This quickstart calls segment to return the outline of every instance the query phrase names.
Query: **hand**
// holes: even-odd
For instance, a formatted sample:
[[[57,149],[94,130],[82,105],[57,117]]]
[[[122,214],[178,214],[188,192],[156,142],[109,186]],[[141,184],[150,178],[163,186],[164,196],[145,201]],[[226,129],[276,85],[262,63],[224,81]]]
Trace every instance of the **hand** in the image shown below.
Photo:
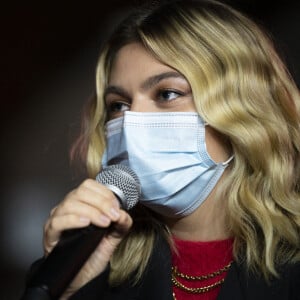
[[[105,269],[115,249],[122,239],[128,232],[132,224],[132,219],[126,212],[120,209],[119,202],[115,195],[107,188],[93,179],[87,179],[77,188],[69,193],[61,203],[52,210],[49,218],[45,224],[44,229],[44,245],[45,257],[49,254],[58,242],[63,231],[67,229],[80,228],[93,224],[100,227],[108,227],[112,221],[115,223],[114,230],[102,238],[99,244],[67,289],[61,299],[66,299],[81,287],[99,274]]]

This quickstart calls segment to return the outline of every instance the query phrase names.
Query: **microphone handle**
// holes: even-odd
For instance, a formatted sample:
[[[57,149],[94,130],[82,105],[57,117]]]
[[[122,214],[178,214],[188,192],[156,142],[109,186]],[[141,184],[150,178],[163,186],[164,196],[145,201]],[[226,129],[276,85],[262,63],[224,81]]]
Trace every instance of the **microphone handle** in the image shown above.
[[[84,228],[67,230],[63,234],[61,239],[48,256],[33,276],[27,285],[27,288],[21,300],[51,300],[58,299],[71,282],[91,254],[95,249],[106,232],[112,228],[114,224],[112,224],[107,228],[101,228],[94,225],[90,225]]]

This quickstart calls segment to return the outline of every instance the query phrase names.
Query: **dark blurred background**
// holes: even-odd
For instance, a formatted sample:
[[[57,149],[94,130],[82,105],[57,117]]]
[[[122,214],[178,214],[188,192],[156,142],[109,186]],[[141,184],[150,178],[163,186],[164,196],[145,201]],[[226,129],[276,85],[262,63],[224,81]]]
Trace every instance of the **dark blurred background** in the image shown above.
[[[0,12],[1,32],[0,60],[1,64],[1,107],[0,111],[1,155],[1,190],[0,228],[1,278],[0,300],[19,299],[24,286],[24,278],[29,265],[42,254],[42,228],[51,208],[59,202],[69,190],[75,187],[81,179],[69,165],[69,148],[79,130],[82,105],[94,91],[94,76],[98,53],[101,43],[118,19],[133,6],[140,5],[146,1],[61,1],[37,1],[13,1],[9,4],[1,4]],[[248,14],[263,26],[270,32],[299,87],[300,83],[300,6],[298,1],[234,0],[226,2]]]

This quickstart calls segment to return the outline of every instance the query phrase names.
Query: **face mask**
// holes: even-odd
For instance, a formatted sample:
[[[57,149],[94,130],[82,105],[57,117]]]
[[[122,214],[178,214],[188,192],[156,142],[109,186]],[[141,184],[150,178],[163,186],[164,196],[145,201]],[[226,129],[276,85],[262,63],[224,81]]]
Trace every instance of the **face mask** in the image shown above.
[[[190,214],[205,200],[217,183],[232,157],[224,163],[217,163],[213,161],[206,150],[205,137],[205,124],[198,114],[193,112],[142,113],[126,111],[123,117],[109,121],[106,126],[107,147],[103,156],[102,162],[103,166],[114,164],[123,164],[131,168],[138,175],[141,185],[141,203],[162,215],[172,217],[181,217]]]

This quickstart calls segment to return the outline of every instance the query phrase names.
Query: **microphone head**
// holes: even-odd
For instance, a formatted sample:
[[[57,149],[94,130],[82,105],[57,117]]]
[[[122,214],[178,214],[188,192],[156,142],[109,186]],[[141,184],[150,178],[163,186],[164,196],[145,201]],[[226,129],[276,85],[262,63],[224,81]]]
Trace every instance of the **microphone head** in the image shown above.
[[[136,174],[128,167],[120,164],[112,165],[103,168],[102,170],[96,177],[96,181],[108,187],[118,198],[123,209],[128,210],[134,207],[137,203],[139,199],[141,192],[141,188],[139,180]]]

